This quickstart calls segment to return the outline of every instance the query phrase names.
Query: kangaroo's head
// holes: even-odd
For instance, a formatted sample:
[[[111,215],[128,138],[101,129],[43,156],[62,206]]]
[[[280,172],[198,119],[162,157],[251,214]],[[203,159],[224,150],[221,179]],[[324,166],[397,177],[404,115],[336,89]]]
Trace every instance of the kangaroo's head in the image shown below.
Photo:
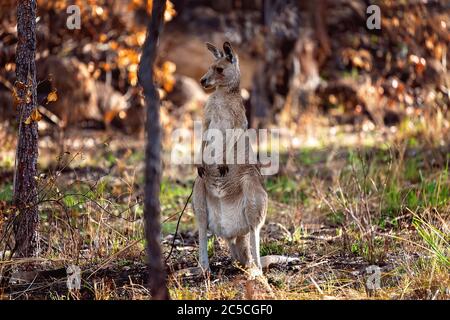
[[[205,75],[200,80],[201,85],[206,89],[222,87],[228,90],[235,90],[239,89],[240,79],[240,74],[238,58],[234,52],[229,42],[224,42],[222,51],[210,43],[206,43],[207,49],[212,52],[215,59]]]

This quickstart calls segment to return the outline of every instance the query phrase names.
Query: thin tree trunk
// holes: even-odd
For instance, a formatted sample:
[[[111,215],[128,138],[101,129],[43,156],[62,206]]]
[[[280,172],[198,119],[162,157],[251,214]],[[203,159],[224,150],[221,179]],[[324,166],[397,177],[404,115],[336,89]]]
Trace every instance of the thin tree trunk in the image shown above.
[[[331,54],[331,45],[327,30],[327,11],[328,5],[327,0],[317,0],[310,3],[310,13],[314,22],[314,28],[320,47],[318,58],[318,64],[322,65]]]
[[[158,300],[170,298],[166,284],[166,274],[162,261],[162,257],[160,245],[160,235],[161,231],[160,218],[160,204],[159,200],[160,190],[161,164],[160,154],[161,150],[161,136],[160,117],[159,110],[160,106],[158,93],[155,86],[153,76],[153,67],[157,52],[157,48],[159,36],[162,31],[164,20],[164,13],[166,5],[166,0],[154,0],[153,4],[151,20],[148,25],[146,39],[143,48],[139,69],[139,82],[143,89],[147,111],[146,129],[145,170],[145,199],[144,204],[145,232],[147,243],[148,262],[149,272],[149,283],[152,299]]]
[[[38,236],[37,232],[39,221],[37,202],[37,183],[36,179],[37,173],[38,143],[38,129],[37,122],[33,121],[26,124],[26,120],[33,112],[37,106],[36,101],[36,76],[35,61],[36,39],[36,0],[19,0],[17,8],[17,20],[18,42],[16,53],[16,79],[15,89],[18,103],[17,107],[19,122],[18,144],[16,154],[16,164],[14,180],[14,203],[19,210],[19,214],[14,223],[15,243],[14,251],[18,256],[25,257],[36,255],[38,249]]]

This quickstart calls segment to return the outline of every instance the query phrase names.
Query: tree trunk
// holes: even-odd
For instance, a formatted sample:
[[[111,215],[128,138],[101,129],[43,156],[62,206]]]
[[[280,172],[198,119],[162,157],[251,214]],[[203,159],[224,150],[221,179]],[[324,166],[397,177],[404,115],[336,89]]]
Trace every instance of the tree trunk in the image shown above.
[[[291,68],[292,59],[291,54],[296,42],[298,35],[298,29],[299,18],[295,19],[293,23],[289,22],[293,15],[298,15],[298,9],[296,4],[292,1],[278,0],[264,0],[261,11],[261,17],[266,31],[263,56],[255,73],[251,91],[251,109],[252,119],[249,119],[250,126],[256,128],[265,127],[266,123],[275,113],[280,111],[284,105],[284,99],[288,94],[290,88]]]
[[[326,23],[328,5],[327,0],[318,0],[310,3],[310,14],[314,22],[313,26],[316,34],[316,37],[319,43],[318,64],[321,65],[325,62],[332,53],[330,40],[328,35],[327,28],[327,21]]]
[[[14,223],[15,243],[14,251],[18,256],[27,257],[37,254],[38,248],[38,236],[37,232],[39,220],[37,202],[37,183],[36,179],[37,173],[38,143],[38,127],[36,121],[26,121],[37,107],[36,100],[36,76],[35,61],[36,39],[36,0],[19,0],[17,8],[17,20],[18,42],[16,53],[16,82],[15,87],[19,124],[18,142],[16,154],[16,163],[14,181],[14,203],[19,210],[19,214]]]
[[[139,82],[143,89],[147,111],[146,129],[145,170],[145,199],[144,204],[145,232],[147,243],[148,262],[149,272],[149,283],[152,299],[158,300],[165,299],[169,299],[169,295],[166,285],[166,275],[162,260],[160,244],[160,235],[161,231],[160,220],[160,204],[159,200],[160,188],[161,166],[160,151],[161,153],[161,133],[159,107],[160,107],[158,92],[156,90],[153,77],[153,66],[156,56],[159,36],[162,31],[164,20],[164,13],[166,4],[166,0],[154,0],[153,4],[151,20],[148,25],[146,39],[144,45],[139,67]]]

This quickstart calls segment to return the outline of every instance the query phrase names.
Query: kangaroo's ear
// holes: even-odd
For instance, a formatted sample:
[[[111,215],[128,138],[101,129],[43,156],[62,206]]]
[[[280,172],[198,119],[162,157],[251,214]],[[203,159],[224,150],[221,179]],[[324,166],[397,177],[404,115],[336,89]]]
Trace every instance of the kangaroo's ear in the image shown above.
[[[227,41],[223,43],[223,49],[226,57],[229,62],[234,63],[236,62],[236,56],[233,51],[231,44]]]
[[[216,47],[212,44],[208,42],[206,42],[206,46],[209,51],[212,52],[212,53],[216,59],[223,57],[223,53]]]

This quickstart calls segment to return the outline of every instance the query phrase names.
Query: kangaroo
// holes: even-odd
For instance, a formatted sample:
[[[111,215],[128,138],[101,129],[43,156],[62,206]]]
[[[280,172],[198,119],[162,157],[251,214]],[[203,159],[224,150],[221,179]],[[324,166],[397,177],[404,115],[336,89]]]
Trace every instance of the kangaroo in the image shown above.
[[[260,251],[260,230],[265,221],[268,204],[268,197],[263,185],[261,174],[256,164],[232,164],[227,163],[202,164],[197,167],[198,175],[194,183],[193,198],[193,207],[198,227],[199,237],[199,263],[202,270],[209,271],[209,265],[207,249],[207,229],[211,230],[214,234],[225,239],[230,249],[232,258],[238,261],[246,268],[257,267],[261,272],[263,267],[267,266],[272,263],[282,262],[284,257],[268,256],[261,264]],[[234,52],[229,42],[224,42],[222,51],[210,43],[206,43],[207,49],[212,52],[215,59],[205,75],[200,80],[202,87],[209,89],[215,89],[206,102],[203,120],[203,130],[213,129],[220,130],[224,137],[226,129],[247,129],[247,122],[245,111],[240,93],[240,74],[238,57]],[[203,141],[202,146],[202,154],[207,146],[207,142]],[[235,144],[229,140],[224,144]],[[231,147],[226,145],[224,150]],[[225,154],[225,160],[229,157]]]

